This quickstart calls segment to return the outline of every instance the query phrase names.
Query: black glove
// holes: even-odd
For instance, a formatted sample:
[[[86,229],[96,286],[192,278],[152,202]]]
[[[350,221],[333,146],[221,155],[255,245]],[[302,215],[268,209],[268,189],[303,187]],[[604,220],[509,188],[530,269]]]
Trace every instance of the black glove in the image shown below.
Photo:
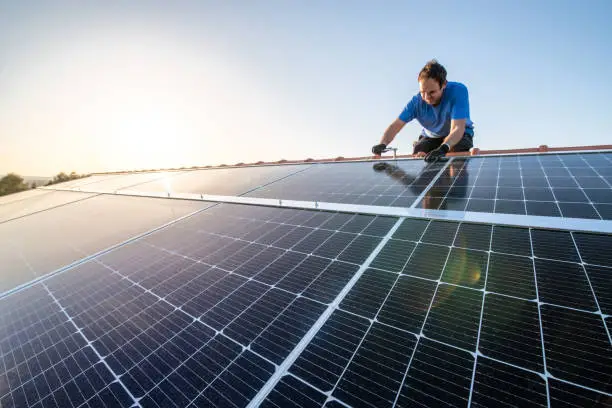
[[[429,163],[433,163],[437,161],[441,158],[443,157],[449,152],[450,148],[448,144],[445,143],[436,149],[431,151],[425,156],[424,160]]]
[[[388,165],[387,163],[383,162],[379,162],[373,165],[373,167],[374,171],[378,172],[387,170],[389,166]]]
[[[383,143],[382,143],[372,147],[372,152],[375,156],[376,155],[380,156],[383,152],[386,149],[387,145]]]

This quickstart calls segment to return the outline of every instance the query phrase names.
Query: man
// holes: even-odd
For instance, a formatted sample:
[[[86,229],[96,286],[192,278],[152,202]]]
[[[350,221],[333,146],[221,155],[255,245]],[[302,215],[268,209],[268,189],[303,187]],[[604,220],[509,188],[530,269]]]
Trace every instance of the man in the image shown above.
[[[445,68],[434,59],[428,62],[419,73],[418,78],[420,92],[411,99],[399,116],[387,129],[378,145],[373,146],[372,151],[374,155],[380,156],[406,123],[415,119],[424,127],[417,142],[414,146],[413,155],[417,157],[424,157],[426,162],[434,162],[443,157],[450,151],[455,152],[461,152],[468,151],[473,145],[473,124],[470,119],[468,91],[464,84],[457,82],[448,82],[446,78],[447,74]]]

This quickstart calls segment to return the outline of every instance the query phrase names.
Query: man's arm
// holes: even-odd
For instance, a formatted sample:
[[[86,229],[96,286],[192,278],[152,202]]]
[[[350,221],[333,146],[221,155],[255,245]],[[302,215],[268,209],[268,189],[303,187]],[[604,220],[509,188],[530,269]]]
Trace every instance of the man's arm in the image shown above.
[[[444,143],[445,143],[451,148],[459,142],[462,138],[465,132],[466,123],[466,119],[452,119],[451,122],[451,129],[449,135],[444,139]]]
[[[389,126],[384,133],[381,139],[380,143],[382,144],[389,145],[394,139],[397,134],[407,123],[402,120],[398,118],[393,122]]]
[[[395,137],[404,126],[415,117],[416,96],[411,99],[411,100],[404,108],[398,118],[391,123],[384,133],[379,144],[372,147],[372,153],[377,156],[380,156],[387,146],[389,144],[393,141]]]

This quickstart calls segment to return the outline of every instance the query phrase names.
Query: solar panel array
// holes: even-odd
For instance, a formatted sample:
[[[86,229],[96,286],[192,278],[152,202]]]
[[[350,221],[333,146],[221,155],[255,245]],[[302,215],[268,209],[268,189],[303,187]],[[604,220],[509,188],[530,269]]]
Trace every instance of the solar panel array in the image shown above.
[[[107,195],[122,205],[115,208],[140,208],[109,222],[120,230],[124,219],[143,218],[159,202],[191,204],[182,208],[172,206],[126,236],[117,234],[114,246],[106,241],[83,249],[82,259],[62,265],[42,262],[49,256],[38,242],[24,239],[16,258],[1,258],[29,267],[26,272],[0,272],[5,289],[0,295],[0,407],[203,407],[263,407],[543,406],[612,406],[612,247],[612,235],[597,230],[608,225],[603,201],[610,190],[609,153],[469,158],[426,166],[419,161],[376,163],[335,163],[277,172],[277,181],[268,180],[271,169],[245,183],[242,171],[236,174],[242,184],[234,191],[249,196],[395,206],[408,206],[475,211],[483,200],[492,202],[492,213],[507,213],[520,202],[527,215],[535,203],[551,203],[558,210],[545,215],[593,219],[592,232],[422,218],[406,218],[347,211],[327,211]],[[103,195],[66,203],[0,224],[0,234],[13,236],[38,225],[41,235],[59,227],[69,232],[76,224],[86,235],[91,214],[77,210]],[[79,235],[69,235],[52,249],[79,246]],[[589,201],[563,201],[577,192],[584,194]],[[566,204],[581,204],[580,211],[568,213]],[[532,197],[536,190],[552,196]],[[101,237],[106,230],[89,233]],[[538,188],[542,178],[549,184]]]

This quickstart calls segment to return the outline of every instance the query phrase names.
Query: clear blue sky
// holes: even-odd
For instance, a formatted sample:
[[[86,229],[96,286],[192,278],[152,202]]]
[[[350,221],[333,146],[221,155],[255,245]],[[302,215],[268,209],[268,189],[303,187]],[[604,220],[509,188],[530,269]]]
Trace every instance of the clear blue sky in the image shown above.
[[[470,92],[471,114],[476,130],[475,144],[484,149],[612,143],[609,133],[612,89],[612,30],[610,1],[439,1],[434,3],[421,1],[198,1],[44,2],[0,0],[0,174],[12,171],[25,175],[51,175],[63,170],[80,172],[289,159],[366,155],[417,89],[416,74],[428,59],[436,58],[447,68],[449,79],[466,83]],[[405,127],[393,143],[407,154],[420,129],[416,122]]]

